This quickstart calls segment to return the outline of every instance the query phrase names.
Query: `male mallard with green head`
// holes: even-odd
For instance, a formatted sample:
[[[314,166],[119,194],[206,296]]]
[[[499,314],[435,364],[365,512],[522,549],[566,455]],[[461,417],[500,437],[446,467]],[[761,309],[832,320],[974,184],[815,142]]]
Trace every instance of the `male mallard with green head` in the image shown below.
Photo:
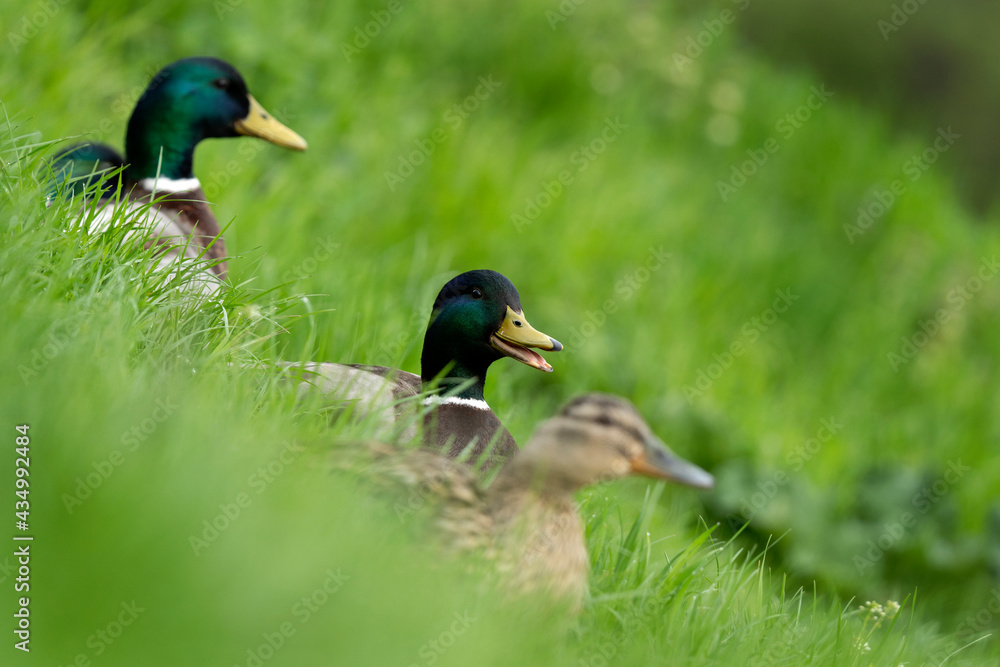
[[[715,480],[707,471],[675,455],[652,431],[630,401],[612,395],[593,393],[574,398],[554,417],[542,423],[522,449],[485,489],[470,469],[425,451],[401,450],[373,442],[360,454],[367,463],[360,472],[377,481],[389,480],[408,489],[419,488],[425,500],[431,500],[437,510],[434,524],[454,549],[482,551],[495,560],[503,584],[514,595],[537,592],[563,602],[575,610],[581,609],[587,590],[589,563],[583,523],[575,502],[576,492],[590,485],[636,475],[662,479],[702,489],[712,489]],[[337,466],[355,470],[360,466],[341,448]]]
[[[434,303],[422,350],[420,375],[380,366],[309,363],[282,364],[286,368],[300,373],[306,387],[314,387],[338,400],[356,401],[361,411],[372,412],[381,409],[393,424],[399,424],[412,415],[409,406],[399,404],[400,400],[430,391],[423,403],[428,409],[423,421],[423,439],[426,446],[445,450],[450,457],[466,456],[468,461],[490,468],[502,463],[517,452],[516,442],[484,400],[484,387],[487,370],[492,363],[504,357],[510,357],[539,370],[551,372],[553,367],[531,348],[558,352],[563,347],[557,340],[534,329],[525,318],[517,289],[504,275],[492,270],[475,270],[458,275],[442,288]],[[402,437],[413,437],[415,433],[408,429]]]
[[[125,165],[124,158],[112,147],[99,143],[85,143],[71,146],[59,152],[54,157],[51,164],[55,179],[49,198],[54,198],[60,191],[73,196],[95,195],[100,199],[112,194],[117,186],[114,176],[124,170]]]
[[[193,57],[174,62],[157,73],[138,101],[128,123],[124,158],[103,144],[83,144],[69,148],[55,158],[53,169],[75,176],[85,176],[84,184],[96,180],[89,174],[124,166],[122,177],[123,192],[133,209],[150,208],[144,216],[149,236],[157,243],[170,246],[170,252],[192,259],[202,257],[213,263],[210,269],[217,282],[226,276],[226,250],[220,227],[193,172],[194,149],[203,139],[251,136],[294,150],[306,150],[307,144],[301,137],[271,116],[249,93],[244,79],[233,66],[217,58]],[[111,206],[106,205],[93,220],[90,227],[98,231],[111,223]],[[105,184],[101,196],[112,194],[113,184]]]

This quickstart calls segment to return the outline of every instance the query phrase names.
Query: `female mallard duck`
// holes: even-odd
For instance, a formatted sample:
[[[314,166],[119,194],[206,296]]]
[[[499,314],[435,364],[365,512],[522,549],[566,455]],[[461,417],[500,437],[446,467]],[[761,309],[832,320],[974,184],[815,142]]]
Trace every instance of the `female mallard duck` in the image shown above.
[[[203,139],[254,136],[289,149],[306,150],[307,144],[299,135],[276,120],[249,94],[243,78],[236,69],[222,60],[206,57],[191,57],[174,62],[157,73],[138,101],[128,123],[124,157],[103,144],[83,144],[63,151],[54,162],[54,170],[86,178],[73,188],[77,191],[98,179],[91,174],[122,167],[123,194],[129,199],[132,209],[149,208],[146,218],[150,233],[160,245],[171,245],[171,252],[192,259],[203,257],[213,263],[209,270],[220,280],[226,276],[226,250],[219,225],[207,202],[199,180],[193,174],[194,149]],[[90,225],[98,230],[112,222],[110,207]],[[114,184],[105,184],[99,195],[109,195]]]
[[[495,560],[504,586],[514,595],[532,592],[548,595],[578,610],[586,596],[589,567],[583,524],[573,498],[578,491],[590,485],[636,474],[709,490],[715,484],[712,476],[698,466],[678,457],[654,434],[631,403],[617,396],[594,393],[578,397],[563,407],[556,416],[542,423],[522,449],[498,474],[485,490],[470,469],[425,451],[402,451],[376,442],[357,454],[364,458],[363,474],[383,483],[387,480],[407,488],[419,488],[424,501],[431,500],[437,510],[434,523],[454,549],[482,551]],[[337,461],[341,468],[358,469],[357,462],[347,457]]]
[[[446,451],[449,457],[468,456],[467,460],[490,468],[502,463],[517,452],[516,442],[484,400],[484,385],[488,367],[501,357],[510,357],[539,370],[551,372],[552,366],[529,347],[558,352],[563,347],[557,340],[534,329],[525,318],[517,289],[504,275],[492,270],[475,270],[458,275],[443,287],[434,303],[422,350],[420,375],[380,366],[324,363],[289,363],[282,366],[301,375],[304,390],[313,387],[338,400],[355,401],[362,412],[381,411],[392,425],[414,423],[413,402],[399,403],[403,399],[425,392],[432,392],[422,402],[427,409],[423,421],[423,442],[427,446]],[[403,432],[403,437],[412,438],[417,433],[411,428]]]

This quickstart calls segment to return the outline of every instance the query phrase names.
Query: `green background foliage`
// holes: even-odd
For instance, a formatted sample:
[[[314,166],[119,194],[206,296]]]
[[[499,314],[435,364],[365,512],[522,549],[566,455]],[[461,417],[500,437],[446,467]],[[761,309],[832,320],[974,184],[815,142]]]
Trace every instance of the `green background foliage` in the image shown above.
[[[213,5],[167,0],[132,10],[113,2],[4,5],[0,89],[5,114],[0,261],[0,426],[13,450],[14,424],[31,424],[33,653],[2,649],[10,664],[199,664],[725,664],[933,664],[1000,627],[1000,475],[990,456],[1000,430],[995,380],[1000,234],[964,212],[941,165],[928,163],[936,132],[897,137],[888,120],[815,75],[778,69],[743,50],[715,8],[684,15],[661,3],[313,3],[291,0],[278,7],[221,0]],[[449,277],[474,267],[499,270],[518,286],[528,320],[566,344],[548,375],[503,360],[491,371],[486,397],[519,442],[564,400],[588,389],[627,395],[673,448],[717,475],[717,490],[706,494],[629,479],[582,493],[594,570],[591,600],[579,622],[569,623],[538,605],[505,605],[462,563],[443,559],[421,536],[422,508],[404,516],[358,481],[327,469],[333,443],[366,434],[367,425],[330,424],[320,405],[297,403],[252,362],[301,359],[384,364],[415,371],[432,298]],[[233,289],[216,306],[192,306],[147,272],[148,256],[113,232],[93,236],[72,227],[77,204],[46,205],[43,160],[57,140],[83,135],[120,146],[129,111],[154,71],[179,57],[219,56],[238,66],[259,102],[311,143],[300,155],[249,139],[205,142],[194,166],[226,229]],[[946,664],[985,664],[999,649],[990,635]],[[132,601],[141,611],[112,643],[99,638]],[[896,622],[857,607],[864,600],[906,603]],[[13,478],[13,452],[0,458],[1,489]],[[13,609],[13,574],[4,569],[5,609]],[[956,146],[978,140],[961,131]]]

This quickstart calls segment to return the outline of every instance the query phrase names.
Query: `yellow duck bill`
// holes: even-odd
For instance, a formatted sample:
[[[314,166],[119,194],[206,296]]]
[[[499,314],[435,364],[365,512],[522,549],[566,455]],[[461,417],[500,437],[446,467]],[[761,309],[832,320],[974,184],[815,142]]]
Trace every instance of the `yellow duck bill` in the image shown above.
[[[306,150],[307,142],[298,134],[278,121],[259,104],[253,96],[249,96],[250,109],[246,117],[236,121],[234,125],[236,132],[242,135],[257,137],[282,147],[300,151]]]
[[[563,349],[563,345],[553,338],[533,328],[527,321],[522,312],[516,312],[508,305],[506,315],[499,329],[491,336],[490,341],[491,346],[502,354],[530,366],[546,372],[552,372],[553,368],[542,356],[528,348],[536,348],[549,351],[559,351]]]

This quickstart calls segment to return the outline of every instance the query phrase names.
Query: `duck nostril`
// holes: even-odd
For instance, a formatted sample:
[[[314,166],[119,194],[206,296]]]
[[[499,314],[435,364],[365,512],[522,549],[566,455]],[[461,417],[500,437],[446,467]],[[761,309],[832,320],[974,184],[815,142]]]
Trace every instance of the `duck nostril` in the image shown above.
[[[523,325],[521,321],[515,320],[513,322],[516,327],[522,327]]]

